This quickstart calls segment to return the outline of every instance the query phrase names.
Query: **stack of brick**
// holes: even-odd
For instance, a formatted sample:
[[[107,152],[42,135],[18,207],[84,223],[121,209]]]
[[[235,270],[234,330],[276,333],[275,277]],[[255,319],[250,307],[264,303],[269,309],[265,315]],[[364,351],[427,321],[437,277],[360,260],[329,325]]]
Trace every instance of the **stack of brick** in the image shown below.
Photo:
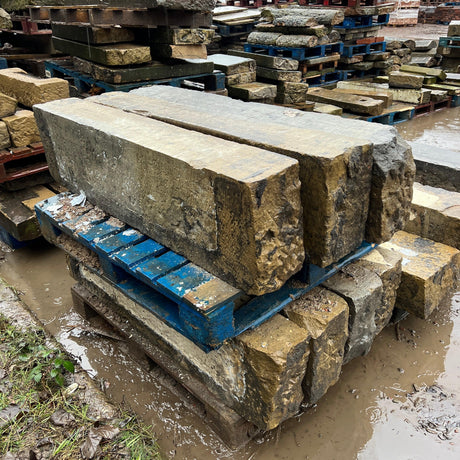
[[[460,6],[455,4],[449,5],[442,4],[445,2],[439,2],[438,6],[422,6],[420,9],[419,20],[421,23],[438,24],[442,24],[447,25],[451,21],[460,20]]]
[[[448,30],[447,37],[441,37],[439,40],[439,45],[437,52],[442,56],[442,60],[441,64],[443,68],[451,72],[459,72],[460,60],[460,20],[450,22]]]
[[[64,0],[64,7],[54,7],[47,6],[30,8],[32,18],[42,22],[42,15],[52,24],[53,42],[56,49],[74,58],[73,66],[76,71],[95,80],[109,84],[132,84],[178,77],[199,75],[213,72],[212,66],[204,61],[207,57],[206,45],[210,43],[214,35],[211,25],[211,12],[215,5],[215,0],[208,0],[203,2],[167,0],[143,0],[136,2],[136,8],[128,8],[125,2],[114,0],[105,1],[99,8],[90,7],[94,2],[87,0],[74,1]],[[203,60],[198,62],[188,60]],[[106,89],[104,85],[99,86]]]
[[[344,51],[340,61],[340,65],[342,69],[352,71],[352,76],[361,77],[380,75],[386,72],[394,66],[399,63],[399,58],[391,55],[386,50],[386,44],[385,39],[380,32],[383,26],[387,24],[389,20],[389,14],[394,10],[394,3],[380,5],[378,4],[367,6],[358,4],[357,6],[345,8],[345,20],[343,24],[335,29],[340,33],[341,38],[344,43]]]

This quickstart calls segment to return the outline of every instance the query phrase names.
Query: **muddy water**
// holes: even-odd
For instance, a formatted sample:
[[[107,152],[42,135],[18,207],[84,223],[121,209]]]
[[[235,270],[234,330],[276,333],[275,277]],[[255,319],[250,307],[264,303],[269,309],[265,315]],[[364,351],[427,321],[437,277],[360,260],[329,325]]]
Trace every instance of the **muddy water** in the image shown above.
[[[375,460],[440,459],[447,460],[460,458],[460,433],[455,433],[455,424],[460,422],[460,291],[426,321],[410,317],[401,323],[398,331],[393,327],[386,328],[376,340],[370,353],[365,357],[356,359],[345,367],[340,380],[316,406],[300,416],[285,423],[278,429],[255,440],[238,452],[229,451],[193,412],[193,402],[178,396],[178,389],[138,353],[124,342],[99,334],[100,324],[89,324],[73,311],[70,288],[74,283],[67,270],[64,255],[58,249],[43,244],[5,254],[0,266],[0,275],[19,291],[24,300],[53,334],[57,335],[113,400],[127,404],[148,422],[154,425],[162,449],[167,457],[182,459],[248,459]],[[458,134],[460,109],[453,109],[399,125],[398,129],[409,140],[423,139],[426,143],[459,150]]]

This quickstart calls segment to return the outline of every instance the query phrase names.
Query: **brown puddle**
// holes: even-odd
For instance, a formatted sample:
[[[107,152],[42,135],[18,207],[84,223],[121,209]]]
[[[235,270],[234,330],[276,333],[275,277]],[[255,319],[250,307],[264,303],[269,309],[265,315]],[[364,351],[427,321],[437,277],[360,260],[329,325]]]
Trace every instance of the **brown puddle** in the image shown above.
[[[426,321],[410,317],[401,323],[397,332],[394,327],[387,327],[376,340],[370,353],[365,357],[356,359],[345,367],[340,380],[315,407],[283,424],[280,428],[255,440],[238,452],[229,451],[191,409],[193,402],[177,397],[177,387],[154,368],[150,370],[147,362],[124,342],[98,334],[98,325],[91,326],[73,311],[70,288],[74,283],[66,267],[64,254],[59,250],[44,244],[7,253],[0,265],[0,276],[22,293],[21,297],[50,331],[57,336],[106,391],[107,395],[116,402],[124,402],[155,427],[161,448],[168,457],[182,459],[248,459],[375,460],[440,459],[447,460],[460,458],[460,291]],[[408,140],[419,140],[453,150],[459,149],[460,107],[424,117],[399,125],[398,129]]]

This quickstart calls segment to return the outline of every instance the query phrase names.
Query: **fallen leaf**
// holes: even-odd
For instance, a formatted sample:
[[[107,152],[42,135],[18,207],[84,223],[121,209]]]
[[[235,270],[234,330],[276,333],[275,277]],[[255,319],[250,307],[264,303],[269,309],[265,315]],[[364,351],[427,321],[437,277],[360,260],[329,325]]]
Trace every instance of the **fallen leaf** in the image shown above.
[[[75,422],[75,417],[71,414],[62,409],[58,409],[57,411],[52,414],[50,419],[53,424],[57,426],[66,426],[70,425]]]
[[[28,412],[28,411],[21,408],[17,405],[16,404],[12,404],[0,411],[0,429],[3,428],[16,419],[21,413]]]

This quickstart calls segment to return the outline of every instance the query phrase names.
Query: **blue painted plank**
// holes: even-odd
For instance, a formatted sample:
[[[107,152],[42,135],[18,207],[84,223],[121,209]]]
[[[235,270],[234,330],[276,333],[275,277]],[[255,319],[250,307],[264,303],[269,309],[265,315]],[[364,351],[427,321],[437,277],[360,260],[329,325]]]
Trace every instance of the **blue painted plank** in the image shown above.
[[[128,246],[144,241],[146,238],[146,236],[139,232],[133,229],[126,229],[120,233],[113,235],[103,239],[96,243],[94,247],[96,251],[102,254],[109,256],[116,252],[120,251]]]
[[[147,260],[141,264],[134,270],[133,274],[137,275],[137,277],[141,279],[149,285],[153,287],[157,287],[156,280],[159,278],[187,263],[187,259],[171,251],[170,251],[156,258]]]
[[[165,247],[151,239],[147,239],[147,240],[123,250],[113,255],[113,260],[124,268],[128,270],[150,258],[158,256],[167,251]]]
[[[82,232],[75,233],[76,237],[82,242],[86,245],[92,247],[102,238],[109,236],[126,228],[126,225],[122,223],[118,224],[111,224],[109,220],[100,224],[92,225],[89,229]]]

